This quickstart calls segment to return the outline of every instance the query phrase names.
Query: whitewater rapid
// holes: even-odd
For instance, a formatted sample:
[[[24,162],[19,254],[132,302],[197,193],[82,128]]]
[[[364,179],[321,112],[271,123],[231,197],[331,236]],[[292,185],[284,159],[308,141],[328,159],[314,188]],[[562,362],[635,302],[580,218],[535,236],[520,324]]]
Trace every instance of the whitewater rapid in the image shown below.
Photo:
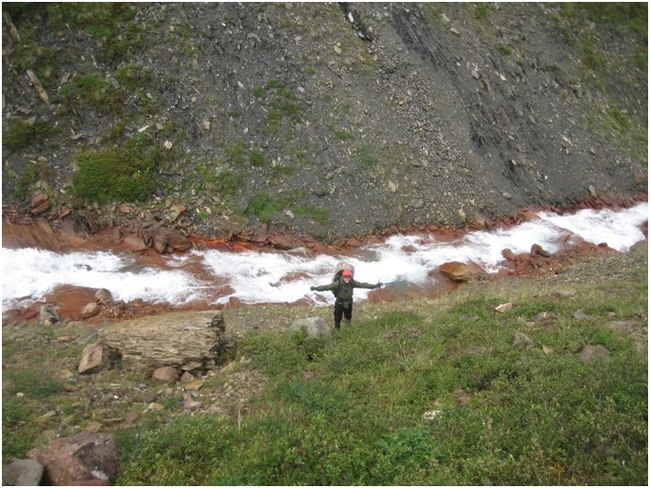
[[[393,235],[381,243],[362,247],[352,256],[316,255],[307,250],[230,252],[218,250],[194,250],[183,255],[167,257],[166,270],[140,264],[135,255],[104,252],[83,252],[59,253],[31,248],[17,249],[2,248],[2,313],[27,302],[40,300],[57,286],[64,284],[109,290],[115,300],[131,301],[137,299],[152,303],[165,303],[176,306],[209,299],[219,291],[212,303],[223,304],[236,297],[241,303],[291,303],[307,297],[319,305],[333,302],[331,293],[310,292],[310,286],[329,283],[336,264],[343,259],[355,266],[355,279],[371,283],[403,280],[419,286],[432,285],[430,272],[448,261],[474,262],[490,273],[495,273],[507,266],[501,251],[509,247],[515,254],[529,252],[533,244],[540,244],[547,252],[554,253],[580,240],[595,244],[605,243],[612,248],[625,253],[636,242],[646,239],[640,227],[648,218],[648,203],[644,202],[625,210],[582,210],[569,216],[545,212],[537,213],[535,219],[512,228],[471,232],[452,242],[439,242],[433,236],[411,235]],[[366,299],[369,290],[358,289],[355,293],[356,300]],[[204,271],[199,279],[191,270],[196,268],[197,262]]]

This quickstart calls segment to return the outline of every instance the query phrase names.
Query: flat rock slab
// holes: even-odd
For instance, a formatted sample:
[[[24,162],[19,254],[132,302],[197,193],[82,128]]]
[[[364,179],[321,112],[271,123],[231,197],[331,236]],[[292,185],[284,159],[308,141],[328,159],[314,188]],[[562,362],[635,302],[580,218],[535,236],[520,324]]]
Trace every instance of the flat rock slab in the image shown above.
[[[104,328],[101,338],[101,344],[111,349],[112,353],[120,355],[123,369],[137,371],[151,371],[164,366],[170,366],[180,370],[207,369],[213,368],[219,355],[225,346],[225,325],[222,312],[217,310],[201,312],[178,312],[155,316],[143,317],[110,325]]]

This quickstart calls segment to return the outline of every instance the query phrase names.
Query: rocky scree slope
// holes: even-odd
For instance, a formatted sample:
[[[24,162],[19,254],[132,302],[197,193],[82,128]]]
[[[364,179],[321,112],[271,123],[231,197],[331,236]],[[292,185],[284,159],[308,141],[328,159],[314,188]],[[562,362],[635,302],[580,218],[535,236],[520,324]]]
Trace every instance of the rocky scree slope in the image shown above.
[[[159,219],[162,211],[180,203],[189,209],[171,224],[186,233],[213,236],[272,230],[325,239],[368,233],[394,226],[444,226],[477,225],[539,205],[563,206],[604,195],[618,199],[634,197],[647,188],[647,38],[624,23],[603,19],[593,4],[372,4],[141,3],[125,4],[3,4],[3,202],[24,206],[36,192],[47,193],[54,209],[74,208],[102,227],[125,218],[117,205],[131,199],[144,214]],[[133,193],[102,193],[123,172],[129,180],[145,182]],[[631,4],[626,11],[647,19],[647,4]],[[92,174],[102,164],[113,165],[113,172]]]

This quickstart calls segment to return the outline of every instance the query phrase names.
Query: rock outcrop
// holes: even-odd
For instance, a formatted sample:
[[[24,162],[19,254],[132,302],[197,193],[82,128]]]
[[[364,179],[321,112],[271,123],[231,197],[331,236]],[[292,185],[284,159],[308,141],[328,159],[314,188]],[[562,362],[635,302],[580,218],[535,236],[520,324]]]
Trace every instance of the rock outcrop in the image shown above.
[[[207,312],[179,312],[167,314],[163,323],[157,317],[143,317],[114,324],[104,328],[99,343],[120,358],[121,366],[127,370],[152,372],[158,368],[167,366],[186,371],[213,369],[227,348],[227,340],[225,336],[225,325],[221,311],[209,311]]]

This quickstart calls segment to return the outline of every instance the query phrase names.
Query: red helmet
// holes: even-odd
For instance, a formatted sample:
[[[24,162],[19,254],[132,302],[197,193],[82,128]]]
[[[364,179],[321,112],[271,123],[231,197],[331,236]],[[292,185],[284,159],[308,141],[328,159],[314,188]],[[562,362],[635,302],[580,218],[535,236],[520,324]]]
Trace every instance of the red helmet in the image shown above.
[[[342,276],[347,277],[351,277],[352,275],[352,271],[349,269],[344,269],[342,272]]]

